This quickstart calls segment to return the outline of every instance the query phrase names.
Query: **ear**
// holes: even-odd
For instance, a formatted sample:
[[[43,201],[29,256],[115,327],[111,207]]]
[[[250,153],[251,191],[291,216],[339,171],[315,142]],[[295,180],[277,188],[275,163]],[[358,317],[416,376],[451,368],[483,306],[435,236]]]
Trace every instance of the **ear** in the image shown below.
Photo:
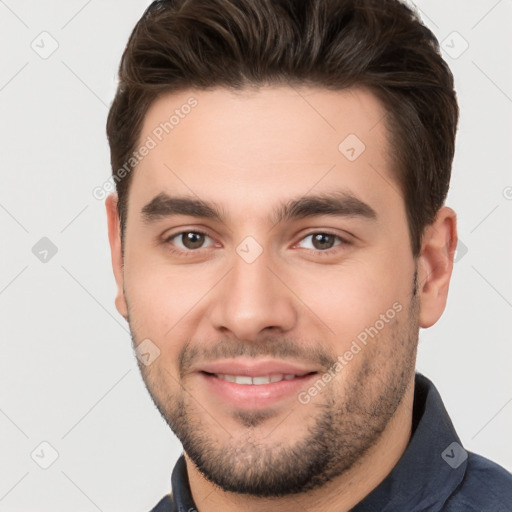
[[[108,233],[111,252],[111,258],[113,270],[117,286],[117,291],[115,300],[115,304],[118,311],[126,320],[128,317],[128,311],[127,304],[124,292],[124,283],[123,260],[121,238],[120,220],[117,206],[118,199],[116,194],[110,194],[106,199],[105,203],[108,225]]]
[[[423,328],[428,328],[437,322],[445,309],[450,280],[453,268],[453,260],[457,244],[457,231],[456,214],[451,208],[444,206],[439,211],[433,223],[427,226],[423,235],[421,252],[418,258],[418,289],[420,300],[419,325]]]

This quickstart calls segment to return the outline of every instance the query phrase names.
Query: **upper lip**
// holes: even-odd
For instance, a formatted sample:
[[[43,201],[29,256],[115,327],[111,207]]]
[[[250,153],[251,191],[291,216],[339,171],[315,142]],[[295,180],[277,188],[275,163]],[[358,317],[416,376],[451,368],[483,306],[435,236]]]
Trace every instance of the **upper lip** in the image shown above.
[[[272,359],[255,360],[241,359],[229,359],[203,364],[197,367],[197,371],[218,374],[255,377],[273,374],[292,374],[301,376],[313,372],[317,372],[318,369],[305,364],[298,363],[294,363]]]

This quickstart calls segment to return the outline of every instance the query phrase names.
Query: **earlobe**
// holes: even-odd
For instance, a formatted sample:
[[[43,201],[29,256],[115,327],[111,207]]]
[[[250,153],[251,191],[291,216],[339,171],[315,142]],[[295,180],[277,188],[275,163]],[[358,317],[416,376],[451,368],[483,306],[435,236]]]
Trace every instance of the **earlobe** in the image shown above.
[[[439,211],[434,222],[425,229],[422,241],[422,247],[419,259],[418,291],[420,298],[420,304],[419,323],[421,328],[427,328],[436,323],[444,311],[446,304],[450,280],[453,268],[453,260],[457,243],[457,235],[456,214],[451,208],[444,206]]]
[[[116,281],[117,289],[115,301],[116,309],[126,320],[128,316],[128,311],[127,304],[124,292],[124,282],[123,259],[121,239],[120,221],[118,212],[117,203],[118,199],[116,194],[110,194],[106,199],[105,204],[107,216],[109,242],[111,250],[111,259],[114,276]]]

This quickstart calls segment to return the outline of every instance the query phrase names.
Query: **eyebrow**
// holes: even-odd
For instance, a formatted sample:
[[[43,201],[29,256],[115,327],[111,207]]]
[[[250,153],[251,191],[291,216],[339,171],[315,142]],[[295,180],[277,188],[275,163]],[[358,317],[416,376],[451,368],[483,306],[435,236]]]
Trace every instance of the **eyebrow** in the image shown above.
[[[378,216],[373,208],[348,191],[334,192],[303,196],[280,205],[272,212],[271,219],[274,225],[287,221],[325,215],[339,217],[356,217],[376,221]],[[144,222],[148,224],[175,215],[182,215],[215,220],[224,223],[226,218],[217,204],[187,196],[171,196],[165,193],[160,193],[142,208],[141,214]]]

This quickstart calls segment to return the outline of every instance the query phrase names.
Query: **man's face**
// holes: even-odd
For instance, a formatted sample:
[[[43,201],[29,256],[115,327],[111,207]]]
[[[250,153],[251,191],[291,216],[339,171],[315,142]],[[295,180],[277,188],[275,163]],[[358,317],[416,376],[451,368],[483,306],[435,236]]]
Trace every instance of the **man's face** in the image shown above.
[[[128,200],[122,293],[116,305],[129,322],[134,344],[160,350],[159,356],[147,365],[138,363],[154,402],[183,445],[187,455],[207,478],[226,490],[257,495],[282,495],[311,489],[348,470],[379,439],[413,381],[418,331],[418,297],[414,293],[415,262],[412,256],[403,197],[392,172],[383,108],[371,93],[361,90],[330,91],[310,88],[266,87],[258,91],[233,93],[223,89],[168,94],[155,101],[145,118],[138,146],[152,139],[156,143],[135,169]],[[220,218],[205,215],[185,202],[173,202],[163,194],[215,206]],[[181,117],[168,134],[161,127],[178,108]],[[308,200],[328,195],[337,205]],[[192,95],[198,103],[192,108],[181,108]]]

